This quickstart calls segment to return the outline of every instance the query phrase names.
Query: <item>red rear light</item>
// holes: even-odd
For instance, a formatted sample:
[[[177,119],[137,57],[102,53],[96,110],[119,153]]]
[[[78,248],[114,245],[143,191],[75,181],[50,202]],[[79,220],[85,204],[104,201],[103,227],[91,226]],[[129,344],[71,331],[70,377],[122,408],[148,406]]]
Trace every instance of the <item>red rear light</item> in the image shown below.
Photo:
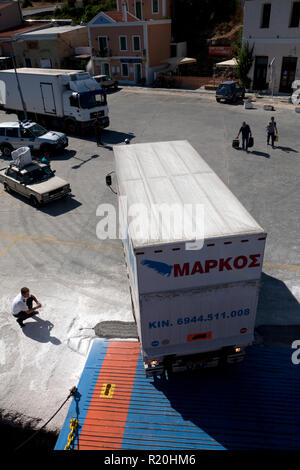
[[[241,334],[243,334],[247,332],[247,328],[242,328],[240,331]]]

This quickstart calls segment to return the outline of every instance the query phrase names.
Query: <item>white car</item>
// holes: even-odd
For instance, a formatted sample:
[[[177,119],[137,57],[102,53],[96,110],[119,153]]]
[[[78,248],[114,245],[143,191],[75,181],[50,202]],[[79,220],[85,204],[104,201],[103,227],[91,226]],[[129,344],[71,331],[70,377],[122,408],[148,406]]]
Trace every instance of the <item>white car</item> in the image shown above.
[[[28,146],[33,153],[38,152],[42,154],[52,154],[56,151],[64,149],[68,146],[68,138],[64,133],[53,131],[48,131],[40,125],[31,121],[26,121],[20,122],[17,121],[13,122],[8,122],[0,123],[0,148],[4,156],[10,157],[12,151],[20,147]]]

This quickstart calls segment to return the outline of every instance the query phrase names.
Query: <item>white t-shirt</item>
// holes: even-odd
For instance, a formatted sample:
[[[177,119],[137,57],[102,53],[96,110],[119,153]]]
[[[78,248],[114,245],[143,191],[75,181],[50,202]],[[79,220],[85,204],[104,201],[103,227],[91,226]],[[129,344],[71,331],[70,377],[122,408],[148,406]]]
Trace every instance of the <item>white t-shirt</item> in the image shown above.
[[[28,307],[26,303],[26,299],[23,297],[21,293],[19,293],[15,298],[13,301],[12,306],[12,313],[14,316],[21,312],[22,311],[27,311],[28,309]]]

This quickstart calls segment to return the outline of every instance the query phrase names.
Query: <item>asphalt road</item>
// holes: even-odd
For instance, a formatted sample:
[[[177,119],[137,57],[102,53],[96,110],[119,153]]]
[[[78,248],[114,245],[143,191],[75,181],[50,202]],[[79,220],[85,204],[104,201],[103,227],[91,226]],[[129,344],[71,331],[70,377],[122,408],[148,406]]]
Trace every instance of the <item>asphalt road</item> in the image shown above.
[[[96,228],[100,218],[97,214],[97,207],[105,202],[117,206],[116,196],[105,186],[105,174],[114,170],[113,145],[123,144],[126,137],[133,143],[153,141],[187,139],[241,201],[268,234],[256,326],[286,326],[300,325],[300,251],[299,247],[300,155],[299,115],[284,105],[278,105],[275,112],[264,111],[260,103],[252,110],[245,110],[242,105],[217,104],[212,95],[186,92],[179,93],[125,88],[108,96],[111,125],[103,134],[105,146],[98,149],[92,137],[80,138],[70,137],[68,150],[53,159],[52,164],[58,175],[71,182],[73,197],[68,201],[58,201],[41,209],[36,209],[20,196],[6,194],[0,187],[0,280],[1,284],[0,305],[0,410],[4,418],[37,426],[47,419],[66,397],[70,388],[78,382],[94,332],[95,325],[103,320],[133,321],[127,278],[120,240],[97,240]],[[11,301],[23,285],[27,285],[43,304],[40,314],[21,330],[10,314]],[[248,153],[233,149],[231,143],[244,119],[250,124],[255,140],[254,148]],[[266,145],[265,127],[271,115],[275,116],[279,131],[279,141],[276,150]],[[51,424],[50,429],[59,429],[65,416],[63,411]],[[0,112],[0,122],[12,120],[13,116]],[[0,168],[6,164],[0,156]],[[262,335],[268,335],[268,327]]]

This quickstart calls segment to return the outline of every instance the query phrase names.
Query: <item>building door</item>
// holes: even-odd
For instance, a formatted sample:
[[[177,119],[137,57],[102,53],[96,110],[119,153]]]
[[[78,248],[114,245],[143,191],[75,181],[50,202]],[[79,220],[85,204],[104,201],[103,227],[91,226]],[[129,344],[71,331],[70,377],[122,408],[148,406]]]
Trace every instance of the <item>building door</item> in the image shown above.
[[[140,83],[142,76],[141,65],[140,63],[136,63],[135,66],[135,81],[137,84]]]
[[[297,58],[295,57],[283,57],[282,64],[281,75],[279,91],[283,93],[291,93],[292,91],[291,85],[295,79],[296,68],[297,64]]]
[[[254,76],[253,83],[253,87],[251,87],[255,90],[264,90],[268,88],[268,85],[266,81],[267,76],[268,62],[268,57],[266,56],[256,56],[255,61]]]
[[[105,75],[110,76],[110,67],[109,63],[103,63],[102,66],[102,74]]]

